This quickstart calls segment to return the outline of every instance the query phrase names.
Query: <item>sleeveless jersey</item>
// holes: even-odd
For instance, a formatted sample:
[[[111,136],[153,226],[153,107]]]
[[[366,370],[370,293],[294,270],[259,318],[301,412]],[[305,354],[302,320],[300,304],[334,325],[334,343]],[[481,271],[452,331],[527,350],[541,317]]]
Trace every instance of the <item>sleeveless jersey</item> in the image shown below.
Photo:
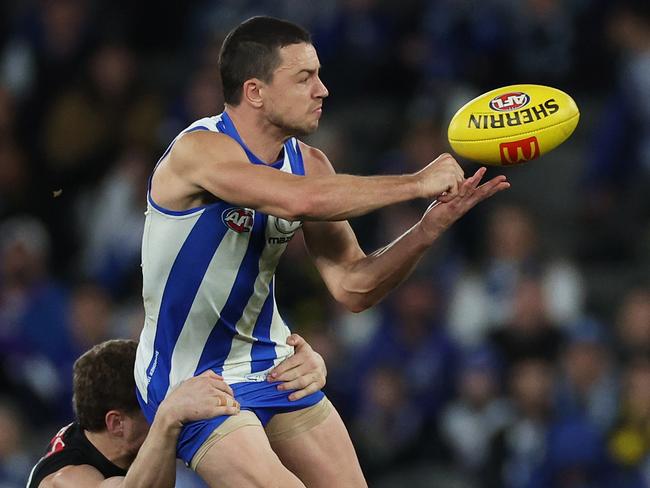
[[[126,470],[120,468],[107,459],[87,438],[78,423],[74,422],[60,430],[51,441],[45,454],[34,467],[27,482],[26,488],[37,488],[44,478],[66,466],[75,465],[89,465],[95,468],[106,478],[118,476],[126,476]]]
[[[145,320],[138,347],[135,368],[135,378],[139,395],[145,403],[157,406],[165,397],[169,389],[184,380],[210,369],[222,375],[227,383],[263,381],[268,371],[294,352],[285,342],[290,332],[278,311],[274,296],[274,273],[281,255],[301,223],[292,222],[220,200],[213,204],[184,211],[173,211],[163,208],[152,200],[149,184],[148,201],[142,247],[143,292]],[[163,155],[162,160],[182,134],[199,130],[207,130],[226,134],[239,143],[246,153],[251,164],[264,164],[245,146],[227,112],[217,116],[200,119],[181,132]],[[303,160],[296,138],[285,141],[282,158],[270,166],[278,170],[304,176]]]

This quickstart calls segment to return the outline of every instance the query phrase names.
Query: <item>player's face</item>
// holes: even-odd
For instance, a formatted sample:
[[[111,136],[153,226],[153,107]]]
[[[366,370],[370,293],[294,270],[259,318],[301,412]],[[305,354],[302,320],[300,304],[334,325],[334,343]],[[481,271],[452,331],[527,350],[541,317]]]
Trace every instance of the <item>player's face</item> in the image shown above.
[[[329,93],[319,76],[320,63],[315,48],[310,44],[302,43],[289,45],[280,49],[281,64],[274,72],[272,81],[263,88],[264,109],[268,122],[281,129],[289,135],[307,135],[317,130],[322,111],[323,100]]]
[[[144,416],[140,411],[124,415],[124,438],[126,442],[128,450],[132,452],[135,456],[145,440],[149,430],[149,425]]]

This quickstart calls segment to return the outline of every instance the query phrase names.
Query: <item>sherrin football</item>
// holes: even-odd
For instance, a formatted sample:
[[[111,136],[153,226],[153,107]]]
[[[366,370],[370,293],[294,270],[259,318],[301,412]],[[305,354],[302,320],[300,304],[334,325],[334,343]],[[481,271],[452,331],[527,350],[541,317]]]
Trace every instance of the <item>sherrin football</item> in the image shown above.
[[[470,101],[458,110],[451,121],[448,130],[448,139],[453,150],[460,156],[487,164],[502,166],[519,164],[536,158],[554,149],[568,138],[576,128],[579,118],[579,111],[573,99],[563,91],[547,86],[526,84],[508,86],[490,91]]]

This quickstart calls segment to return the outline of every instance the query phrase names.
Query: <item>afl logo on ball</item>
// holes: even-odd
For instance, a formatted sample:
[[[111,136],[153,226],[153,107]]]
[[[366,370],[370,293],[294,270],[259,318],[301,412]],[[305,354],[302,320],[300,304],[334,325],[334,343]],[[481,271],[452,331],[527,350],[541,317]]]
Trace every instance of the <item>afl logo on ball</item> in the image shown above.
[[[252,210],[243,208],[231,208],[225,210],[222,214],[222,219],[225,225],[232,230],[238,233],[250,232],[253,226],[254,218],[254,213]]]
[[[530,101],[530,97],[528,94],[521,92],[510,92],[498,96],[492,99],[489,103],[490,109],[500,112],[509,112],[525,107]]]

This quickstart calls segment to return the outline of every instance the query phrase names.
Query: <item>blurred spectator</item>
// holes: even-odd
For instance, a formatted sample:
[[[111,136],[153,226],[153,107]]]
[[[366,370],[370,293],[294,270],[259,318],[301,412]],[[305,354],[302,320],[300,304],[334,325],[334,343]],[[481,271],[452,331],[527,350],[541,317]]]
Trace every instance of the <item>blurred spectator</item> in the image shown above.
[[[48,218],[49,228],[55,240],[55,255],[60,259],[70,260],[78,250],[79,238],[74,219],[69,218],[76,196],[97,184],[98,180],[108,172],[111,161],[117,159],[123,149],[133,145],[151,150],[157,143],[156,137],[162,110],[156,92],[145,88],[140,81],[136,53],[120,41],[107,40],[94,50],[88,63],[86,76],[79,82],[71,83],[65,92],[54,101],[50,110],[44,114],[44,126],[42,134],[43,157],[46,164],[45,183],[52,186],[51,190],[61,189],[65,194],[51,208]]]
[[[0,341],[4,375],[8,382],[7,388],[16,390],[22,406],[28,413],[45,407],[41,402],[56,402],[61,388],[53,365],[46,358],[49,351],[62,350],[65,334],[65,309],[67,297],[66,287],[49,275],[48,264],[50,239],[42,224],[31,217],[22,216],[4,221],[0,227]]]
[[[103,288],[93,283],[80,283],[73,291],[69,309],[69,330],[72,340],[72,345],[78,354],[73,357],[77,357],[92,346],[109,339],[112,335],[110,327],[111,321],[111,303],[110,298]]]
[[[617,350],[620,360],[624,362],[637,355],[650,357],[650,289],[646,287],[631,288],[624,296],[618,312],[616,327],[617,327]]]
[[[385,468],[375,450],[385,450],[384,462],[403,458],[414,459],[416,453],[407,456],[420,440],[421,433],[426,430],[435,430],[435,420],[444,405],[454,394],[453,380],[455,376],[457,357],[456,345],[449,339],[440,321],[438,292],[430,280],[412,279],[395,291],[390,300],[390,305],[374,335],[363,350],[358,353],[347,374],[356,381],[348,387],[361,391],[352,430],[358,434],[360,455],[372,470]],[[436,456],[440,447],[430,438],[416,456]],[[396,410],[391,402],[398,398],[402,407]]]
[[[21,395],[22,407],[31,414],[47,407],[51,419],[35,416],[35,423],[46,421],[63,421],[70,417],[71,370],[72,363],[79,354],[90,346],[111,336],[110,325],[110,304],[105,292],[98,287],[80,283],[71,291],[49,275],[48,264],[49,237],[40,223],[32,219],[23,217],[7,221],[0,228],[1,243],[0,280],[0,347],[3,352],[3,375],[8,383],[8,388],[26,392]]]
[[[29,98],[30,105],[41,110],[46,109],[54,96],[67,85],[69,79],[77,75],[85,54],[92,31],[87,0],[60,0],[55,2],[41,1],[33,2],[25,8],[18,10],[13,27],[14,31],[9,39],[2,55],[0,78],[19,99]]]
[[[160,139],[166,145],[181,131],[196,120],[204,117],[217,115],[223,110],[224,102],[219,73],[211,62],[210,66],[207,64],[198,68],[193,73],[179,98],[171,105],[170,112],[163,122],[163,129]]]
[[[371,372],[374,368],[388,364],[399,368],[400,374],[406,382],[408,394],[417,400],[418,405],[432,418],[438,413],[446,401],[454,395],[453,380],[456,373],[458,351],[456,345],[447,334],[440,311],[440,293],[430,278],[426,279],[416,277],[406,282],[392,294],[381,324],[358,358],[357,373]]]
[[[15,131],[16,130],[15,123],[15,103],[14,98],[10,91],[5,86],[0,83],[0,140],[5,140],[16,136]]]
[[[549,361],[537,359],[525,359],[515,365],[510,378],[511,393],[516,416],[508,425],[493,438],[486,474],[486,487],[513,488],[611,488],[607,478],[610,474],[606,461],[602,438],[595,426],[583,417],[564,416],[562,411],[553,411],[554,371]]]
[[[144,216],[146,188],[151,165],[151,153],[132,147],[125,149],[101,183],[99,187],[82,195],[77,203],[78,225],[83,241],[83,253],[80,264],[84,275],[98,281],[115,296],[126,296],[140,292],[141,282],[139,269]]]
[[[385,156],[385,160],[382,165],[382,172],[389,174],[395,174],[410,173],[418,171],[426,164],[446,149],[446,141],[443,137],[442,128],[427,117],[412,122],[403,133],[400,140],[399,148],[390,152]]]
[[[479,347],[466,353],[461,365],[458,385],[459,395],[445,410],[441,416],[440,432],[446,442],[451,448],[455,465],[463,472],[477,476],[484,470],[489,450],[489,443],[496,433],[505,427],[511,417],[511,412],[509,407],[500,395],[497,358],[491,350],[485,347]]]
[[[571,328],[568,339],[568,343],[562,353],[562,379],[559,383],[557,409],[563,416],[584,417],[602,433],[608,431],[615,419],[617,409],[618,393],[618,383],[613,364],[613,357],[607,346],[609,342],[602,325],[591,319],[583,319],[579,324]]]
[[[650,8],[646,0],[619,0],[610,6],[608,18],[608,31],[610,38],[620,55],[616,89],[611,92],[606,104],[598,118],[599,124],[593,135],[584,176],[587,191],[583,202],[583,226],[591,230],[581,242],[581,257],[591,262],[598,261],[615,262],[640,257],[650,242],[650,235],[638,235],[638,221],[647,228],[650,217],[650,198],[647,189],[650,182]]]
[[[491,0],[480,2],[464,0],[443,0],[429,3],[422,16],[422,30],[428,45],[428,53],[423,57],[426,76],[435,87],[444,81],[457,81],[470,79],[481,86],[494,83],[498,86],[505,80],[511,79],[512,69],[508,47],[512,46],[513,20],[509,5],[500,0]]]
[[[395,61],[396,54],[393,44],[389,41],[395,34],[395,24],[397,12],[390,13],[387,7],[377,0],[342,0],[334,11],[332,16],[320,19],[312,29],[312,35],[322,64],[328,68],[322,75],[325,83],[336,98],[333,102],[345,100],[348,93],[363,88],[368,96],[383,93],[392,88],[392,80],[398,78],[391,67]],[[344,67],[355,64],[357,69],[349,70]]]
[[[494,325],[510,323],[514,320],[516,296],[525,299],[517,292],[526,277],[539,276],[540,298],[544,303],[544,319],[557,324],[571,324],[581,315],[584,290],[580,274],[569,261],[545,258],[540,255],[538,229],[530,214],[521,206],[503,205],[494,209],[489,217],[484,246],[488,253],[477,273],[469,269],[462,274],[456,285],[451,298],[449,317],[453,335],[466,344],[477,343]],[[524,322],[533,320],[523,316]]]
[[[618,420],[614,429],[610,432],[609,447],[610,454],[619,468],[615,481],[615,486],[622,488],[640,488],[650,486],[650,358],[633,358],[625,369],[623,379],[623,392]]]
[[[532,483],[546,451],[546,441],[547,433],[552,421],[552,393],[554,386],[554,372],[549,362],[539,359],[525,359],[514,365],[509,378],[509,383],[515,416],[505,427],[497,432],[490,442],[489,457],[483,479],[487,488],[523,488]]]
[[[399,365],[395,364],[389,366],[379,366],[369,372],[362,387],[362,397],[356,419],[350,428],[357,441],[356,448],[370,478],[385,471],[395,464],[412,460],[408,458],[416,453],[415,449],[425,422],[424,411],[408,391],[408,380],[400,371]]]
[[[567,79],[573,62],[571,50],[574,32],[572,26],[573,3],[559,0],[526,0],[524,1],[510,1],[511,9],[510,18],[513,29],[514,63],[513,69],[521,79],[533,80],[537,83],[555,86],[561,85]]]
[[[0,400],[0,488],[14,488],[23,487],[31,469],[31,459],[25,449],[26,445],[26,438],[29,434],[24,427],[22,419],[14,405],[5,399]]]
[[[0,216],[6,216],[34,209],[30,198],[29,185],[31,177],[28,167],[25,155],[11,138],[5,138],[0,135]],[[2,95],[0,91],[0,99]]]
[[[88,65],[88,73],[82,84],[71,86],[61,97],[57,98],[45,119],[44,138],[44,147],[50,167],[61,183],[78,184],[96,180],[96,176],[105,173],[107,162],[117,154],[115,143],[124,144],[138,144],[144,147],[155,147],[157,125],[162,114],[156,95],[145,90],[139,85],[136,54],[122,42],[106,41],[94,51]]]
[[[520,360],[531,358],[543,359],[551,362],[557,359],[564,340],[563,333],[549,320],[541,282],[532,278],[528,278],[519,282],[514,298],[512,318],[502,325],[493,330],[489,337],[490,341],[505,362],[507,368]]]
[[[593,425],[581,418],[570,418],[561,420],[552,425],[548,432],[545,454],[541,465],[527,485],[528,488],[608,488],[621,485],[611,483],[611,469],[607,461],[603,447],[603,438]]]

